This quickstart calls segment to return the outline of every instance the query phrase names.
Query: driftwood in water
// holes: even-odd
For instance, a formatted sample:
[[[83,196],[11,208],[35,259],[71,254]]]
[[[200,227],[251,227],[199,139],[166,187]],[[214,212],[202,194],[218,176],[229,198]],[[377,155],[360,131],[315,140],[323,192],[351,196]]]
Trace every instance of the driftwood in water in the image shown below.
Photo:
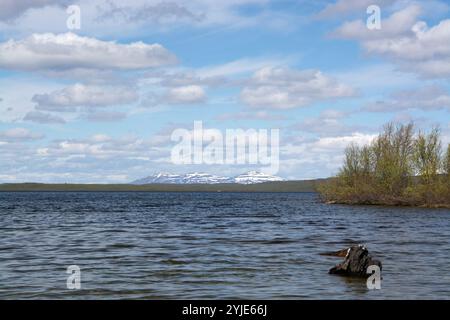
[[[374,265],[378,266],[381,271],[382,265],[380,261],[372,258],[367,248],[362,245],[358,245],[345,249],[334,252],[323,253],[323,255],[329,255],[341,257],[345,257],[343,262],[337,265],[329,270],[329,274],[334,274],[350,276],[368,277],[367,271],[368,267]]]
[[[348,250],[350,250],[350,248],[345,248],[347,249],[338,250],[340,251],[326,252],[320,253],[320,255],[329,256],[344,257],[348,254]]]

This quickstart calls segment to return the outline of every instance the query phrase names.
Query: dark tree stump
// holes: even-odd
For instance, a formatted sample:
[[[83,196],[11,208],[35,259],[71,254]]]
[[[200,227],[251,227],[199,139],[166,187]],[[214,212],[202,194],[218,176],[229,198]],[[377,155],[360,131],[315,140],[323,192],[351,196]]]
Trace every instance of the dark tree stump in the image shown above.
[[[367,248],[362,245],[354,246],[343,250],[337,251],[341,254],[337,256],[340,256],[346,250],[346,253],[344,261],[329,270],[329,274],[335,274],[348,276],[367,277],[371,275],[367,273],[367,268],[372,265],[377,265],[382,270],[382,265],[380,261],[372,258]]]

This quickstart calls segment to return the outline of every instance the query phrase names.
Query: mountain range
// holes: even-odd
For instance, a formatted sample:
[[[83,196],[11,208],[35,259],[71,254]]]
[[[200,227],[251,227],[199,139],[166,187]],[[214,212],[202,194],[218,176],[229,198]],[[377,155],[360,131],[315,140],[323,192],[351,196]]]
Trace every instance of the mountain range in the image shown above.
[[[139,185],[152,184],[212,184],[227,183],[248,184],[252,184],[273,181],[284,181],[281,177],[266,174],[256,171],[249,171],[249,172],[232,177],[227,177],[198,172],[185,174],[182,175],[163,172],[159,173],[131,182],[131,184]]]

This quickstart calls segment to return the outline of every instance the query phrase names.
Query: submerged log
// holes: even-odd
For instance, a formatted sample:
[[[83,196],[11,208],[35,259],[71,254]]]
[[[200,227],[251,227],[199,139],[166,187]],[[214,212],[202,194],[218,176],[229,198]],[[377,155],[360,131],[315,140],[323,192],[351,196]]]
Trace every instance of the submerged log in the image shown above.
[[[367,274],[367,268],[372,265],[375,265],[382,269],[382,265],[380,261],[372,258],[367,248],[362,245],[354,246],[335,252],[342,256],[342,252],[346,252],[344,261],[329,270],[329,274],[335,274],[349,276],[367,277],[371,274]]]

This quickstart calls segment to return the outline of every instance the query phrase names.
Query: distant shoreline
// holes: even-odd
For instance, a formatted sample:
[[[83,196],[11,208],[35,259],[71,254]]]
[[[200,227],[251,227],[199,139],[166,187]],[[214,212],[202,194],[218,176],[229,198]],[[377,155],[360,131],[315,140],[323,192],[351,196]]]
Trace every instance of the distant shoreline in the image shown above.
[[[153,184],[143,185],[121,184],[54,184],[32,183],[14,183],[0,184],[0,192],[52,192],[61,191],[84,192],[281,192],[317,192],[316,185],[319,180],[300,180],[297,181],[266,182],[253,184],[237,184],[233,183],[219,184]]]

